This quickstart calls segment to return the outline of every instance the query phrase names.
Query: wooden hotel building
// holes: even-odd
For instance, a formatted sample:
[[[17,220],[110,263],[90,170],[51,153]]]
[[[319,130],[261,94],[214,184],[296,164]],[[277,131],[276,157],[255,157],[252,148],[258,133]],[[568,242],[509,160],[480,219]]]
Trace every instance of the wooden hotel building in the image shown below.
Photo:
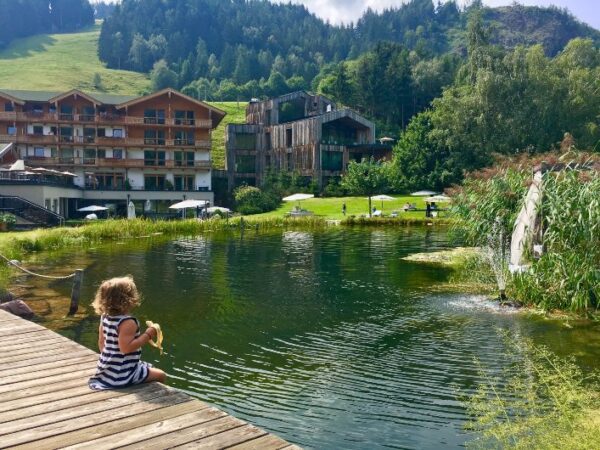
[[[18,197],[65,217],[72,217],[79,207],[91,204],[115,204],[121,211],[130,199],[138,207],[151,205],[154,211],[164,210],[167,204],[184,199],[213,200],[211,181],[211,133],[226,115],[223,111],[171,89],[167,89],[150,95],[137,97],[90,93],[73,90],[64,93],[8,90],[0,88],[0,161],[3,165],[0,175],[0,195]]]

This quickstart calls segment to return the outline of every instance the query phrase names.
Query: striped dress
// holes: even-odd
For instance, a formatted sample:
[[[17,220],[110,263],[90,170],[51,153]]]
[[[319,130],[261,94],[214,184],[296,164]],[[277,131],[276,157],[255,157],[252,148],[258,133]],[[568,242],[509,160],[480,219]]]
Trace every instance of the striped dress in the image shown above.
[[[125,315],[115,316],[102,315],[101,320],[102,330],[104,338],[104,348],[98,361],[96,373],[88,382],[91,389],[98,390],[119,388],[142,383],[147,379],[151,365],[140,360],[141,356],[141,348],[134,352],[125,354],[121,353],[118,343],[118,329],[120,324],[126,320],[134,320],[137,326],[136,337],[140,336],[140,329],[138,320],[134,317]]]

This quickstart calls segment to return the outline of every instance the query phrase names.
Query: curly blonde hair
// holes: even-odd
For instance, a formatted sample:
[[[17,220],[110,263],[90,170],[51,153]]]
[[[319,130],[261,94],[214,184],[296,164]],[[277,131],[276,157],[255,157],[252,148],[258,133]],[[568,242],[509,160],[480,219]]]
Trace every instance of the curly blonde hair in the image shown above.
[[[111,316],[121,315],[129,313],[132,309],[141,303],[141,299],[133,279],[130,275],[123,277],[118,277],[103,281],[96,293],[92,306],[97,314],[105,314]]]

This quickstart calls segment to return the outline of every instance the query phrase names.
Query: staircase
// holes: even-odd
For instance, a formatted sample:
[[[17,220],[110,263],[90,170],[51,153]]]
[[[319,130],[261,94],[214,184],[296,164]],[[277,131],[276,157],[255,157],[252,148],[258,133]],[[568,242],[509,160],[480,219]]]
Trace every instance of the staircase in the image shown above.
[[[17,224],[16,228],[34,228],[59,226],[65,221],[64,217],[54,212],[20,197],[14,196],[0,196],[0,212],[13,214],[24,221],[24,223]]]

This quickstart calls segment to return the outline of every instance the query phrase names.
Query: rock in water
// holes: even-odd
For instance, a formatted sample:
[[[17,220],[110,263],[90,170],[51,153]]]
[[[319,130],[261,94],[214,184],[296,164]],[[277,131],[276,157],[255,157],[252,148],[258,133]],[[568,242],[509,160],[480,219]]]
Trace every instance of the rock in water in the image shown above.
[[[33,318],[34,313],[24,301],[20,300],[13,300],[6,303],[0,304],[0,309],[6,311],[22,318],[29,319]]]

